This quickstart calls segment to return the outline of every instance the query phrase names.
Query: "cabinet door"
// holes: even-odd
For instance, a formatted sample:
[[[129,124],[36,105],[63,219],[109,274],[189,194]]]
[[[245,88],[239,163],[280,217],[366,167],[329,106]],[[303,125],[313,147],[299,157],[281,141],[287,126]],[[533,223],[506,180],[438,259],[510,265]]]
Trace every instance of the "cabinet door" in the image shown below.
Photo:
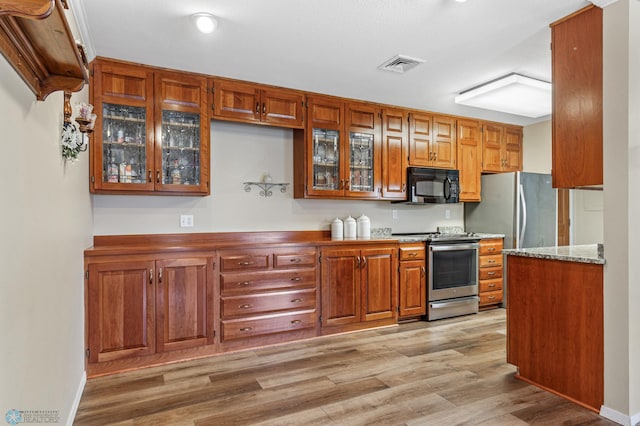
[[[213,343],[213,320],[214,316],[212,258],[188,258],[157,261],[156,311],[157,347],[157,352],[172,350],[184,349]]]
[[[417,113],[410,113],[409,144],[409,166],[432,166],[433,153],[431,149],[432,125],[431,116]]]
[[[344,193],[344,166],[345,162],[343,158],[343,131],[344,103],[332,99],[320,97],[308,98],[309,127],[307,133],[309,147],[306,158],[307,172],[306,194],[310,196],[331,197],[342,197]]]
[[[522,129],[519,127],[515,127],[505,126],[504,153],[504,165],[503,170],[506,172],[521,171],[523,166],[522,135]]]
[[[303,128],[303,110],[304,96],[300,93],[287,90],[270,89],[261,91],[261,118],[262,122],[276,126],[298,128]]]
[[[432,148],[433,156],[432,165],[439,168],[452,169],[456,169],[456,142],[455,119],[450,117],[434,116],[432,122]]]
[[[362,261],[359,250],[349,249],[327,249],[322,251],[322,326],[342,325],[360,322],[361,291],[360,280],[360,266]]]
[[[460,173],[460,201],[480,201],[481,197],[481,169],[482,165],[481,150],[481,130],[480,123],[476,121],[462,120],[457,120],[457,160]]]
[[[235,121],[252,122],[260,121],[260,112],[261,108],[260,101],[260,91],[254,84],[222,80],[214,80],[213,84],[214,90],[214,96],[213,113],[214,117],[218,117]]]
[[[380,155],[380,110],[376,105],[360,103],[348,103],[346,110],[346,126],[349,139],[348,144],[345,144],[345,153],[343,157],[346,163],[344,168],[345,196],[359,198],[379,198],[380,176],[381,172]]]
[[[362,250],[361,262],[362,274],[362,321],[369,321],[383,319],[394,318],[397,316],[396,305],[396,289],[397,265],[394,254],[397,249],[391,248],[373,248]]]
[[[397,199],[402,200],[406,199],[406,171],[408,159],[408,115],[406,111],[385,109],[382,114],[382,199],[391,200]]]
[[[148,355],[155,353],[155,285],[153,277],[154,261],[149,261],[89,264],[89,278],[87,286],[87,328],[89,351],[89,362],[95,363],[129,357]]]
[[[412,261],[400,262],[399,271],[400,282],[399,283],[399,317],[426,315],[426,281],[425,260],[421,261]]]
[[[93,67],[92,87],[92,101],[98,116],[92,136],[93,140],[90,150],[90,191],[153,191],[152,171],[154,158],[153,153],[154,128],[153,123],[153,73],[145,68],[97,61]]]
[[[209,194],[209,121],[206,112],[206,79],[184,73],[155,73],[156,116],[155,179],[155,191],[191,194]]]
[[[501,172],[504,164],[502,153],[503,137],[504,128],[501,126],[489,123],[485,123],[483,129],[482,155],[483,171],[488,172]]]

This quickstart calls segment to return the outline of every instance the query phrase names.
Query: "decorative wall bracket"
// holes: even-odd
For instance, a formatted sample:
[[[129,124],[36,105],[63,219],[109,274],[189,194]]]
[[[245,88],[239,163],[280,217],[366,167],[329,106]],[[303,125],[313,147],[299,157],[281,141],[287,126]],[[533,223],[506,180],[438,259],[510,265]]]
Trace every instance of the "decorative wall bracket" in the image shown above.
[[[251,191],[251,186],[257,186],[260,190],[260,195],[265,197],[269,197],[273,195],[271,189],[275,187],[279,187],[281,193],[285,193],[289,184],[289,183],[260,182],[259,182],[244,182],[244,189],[247,193]]]

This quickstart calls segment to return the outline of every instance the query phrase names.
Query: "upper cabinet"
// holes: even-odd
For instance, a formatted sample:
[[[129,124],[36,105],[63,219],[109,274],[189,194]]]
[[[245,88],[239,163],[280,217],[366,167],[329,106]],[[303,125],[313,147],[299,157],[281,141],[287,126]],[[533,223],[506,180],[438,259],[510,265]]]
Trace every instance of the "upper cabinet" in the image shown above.
[[[219,79],[213,79],[213,118],[225,120],[271,125],[282,127],[303,128],[303,117],[304,95],[300,92],[292,90],[273,88],[250,83]]]
[[[479,121],[459,119],[457,122],[457,160],[460,173],[460,201],[469,202],[476,202],[481,200],[481,174],[482,162],[481,133],[482,127]]]
[[[209,194],[209,121],[206,112],[206,79],[192,74],[154,70],[150,68],[100,60],[94,62],[91,89],[91,100],[99,117],[96,123],[90,154],[90,188],[92,192],[103,193],[141,194],[153,193],[205,195]]]
[[[553,88],[552,139],[552,181],[555,188],[570,188],[603,184],[603,111],[602,102],[603,84],[602,80],[603,52],[603,17],[601,8],[591,5],[551,25],[552,35],[552,74]]]
[[[412,112],[409,116],[409,166],[422,166],[449,169],[456,169],[456,142],[455,119],[451,117],[441,116],[434,116],[427,114],[416,112]]]
[[[364,103],[346,103],[336,98],[314,96],[308,98],[308,119],[306,132],[296,132],[294,146],[294,197],[299,198],[363,198],[378,199],[381,175],[380,146],[380,110],[376,105]]]
[[[407,184],[407,176],[406,171],[408,160],[409,143],[408,132],[408,114],[407,110],[383,108],[382,113],[382,188],[381,198],[387,200],[406,200]]]
[[[510,172],[522,170],[522,127],[506,125],[498,123],[493,123],[485,122],[482,129],[482,172]]]

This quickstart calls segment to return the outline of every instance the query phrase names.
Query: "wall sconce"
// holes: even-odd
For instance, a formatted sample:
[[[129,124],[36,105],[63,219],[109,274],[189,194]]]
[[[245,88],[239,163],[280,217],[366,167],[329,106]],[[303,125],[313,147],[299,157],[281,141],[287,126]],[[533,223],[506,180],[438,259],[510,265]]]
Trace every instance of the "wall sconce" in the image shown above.
[[[64,109],[63,107],[64,120],[61,137],[62,153],[64,159],[72,161],[76,160],[80,152],[86,151],[88,147],[88,138],[84,136],[94,131],[93,130],[97,116],[96,114],[92,114],[93,106],[89,104],[82,103],[78,105],[78,115],[75,119],[77,125],[71,121],[72,111],[70,102],[71,92],[64,91]]]

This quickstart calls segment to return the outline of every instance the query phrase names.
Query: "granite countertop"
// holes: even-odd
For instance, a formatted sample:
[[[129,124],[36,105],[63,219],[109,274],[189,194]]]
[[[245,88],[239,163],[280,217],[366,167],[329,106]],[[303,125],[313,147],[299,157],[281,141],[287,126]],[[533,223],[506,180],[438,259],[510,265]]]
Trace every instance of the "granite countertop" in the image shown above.
[[[505,255],[511,255],[525,257],[574,262],[582,263],[605,264],[604,253],[603,248],[601,244],[593,244],[589,245],[558,246],[550,247],[531,248],[517,249],[506,249],[502,251]]]
[[[392,235],[392,228],[371,228],[371,238],[380,239],[387,239],[397,241],[400,243],[404,243],[423,242],[427,241],[427,235]],[[480,238],[484,239],[495,238],[503,238],[506,236],[503,234],[487,233],[477,233],[476,235]],[[427,233],[425,230],[425,234]]]

